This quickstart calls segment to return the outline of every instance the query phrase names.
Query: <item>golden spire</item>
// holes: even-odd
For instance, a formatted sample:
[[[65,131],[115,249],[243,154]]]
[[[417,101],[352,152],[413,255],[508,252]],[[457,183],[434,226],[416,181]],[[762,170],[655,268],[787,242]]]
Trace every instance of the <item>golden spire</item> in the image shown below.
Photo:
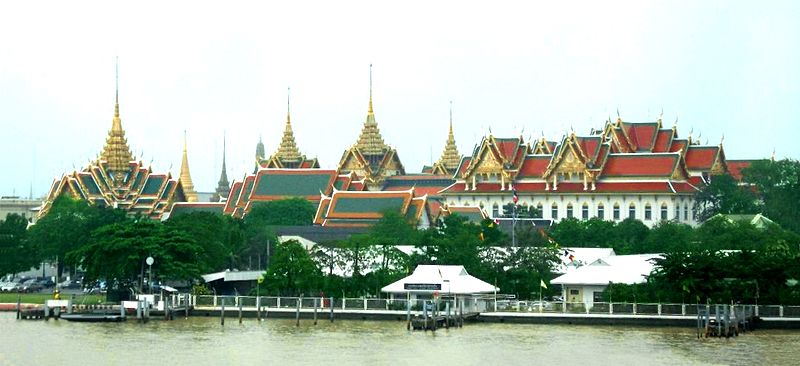
[[[370,80],[368,114],[357,143],[357,146],[363,155],[379,155],[384,153],[388,148],[385,144],[380,134],[377,123],[374,116],[372,97],[372,64],[370,64]]]
[[[129,163],[134,159],[126,140],[119,113],[118,86],[118,61],[116,67],[116,81],[115,104],[114,116],[112,120],[112,127],[108,134],[105,145],[100,154],[99,160],[107,162],[107,169],[111,174],[116,184],[121,184],[124,178],[125,174],[129,169]]]
[[[452,100],[450,103],[450,112],[449,131],[447,140],[445,148],[440,159],[438,163],[442,165],[449,171],[456,169],[460,163],[461,157],[459,153],[455,142],[453,130],[452,111]]]
[[[184,194],[188,202],[197,202],[197,195],[194,188],[190,174],[188,162],[187,149],[186,131],[184,131],[184,145],[181,164],[179,180],[183,188]]]
[[[284,133],[278,150],[275,154],[276,157],[283,161],[290,161],[294,162],[302,160],[302,155],[297,147],[290,121],[290,99],[289,95],[290,89],[287,89],[287,116]]]

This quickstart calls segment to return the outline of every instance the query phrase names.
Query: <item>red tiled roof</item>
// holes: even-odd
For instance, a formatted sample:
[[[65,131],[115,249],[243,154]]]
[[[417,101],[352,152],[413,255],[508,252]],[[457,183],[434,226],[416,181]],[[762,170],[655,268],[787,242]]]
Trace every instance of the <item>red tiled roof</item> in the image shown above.
[[[714,146],[689,146],[685,158],[687,169],[692,170],[710,170],[713,165],[720,147]]]
[[[501,156],[509,161],[513,161],[515,157],[516,150],[519,144],[519,139],[496,139],[498,151],[503,155]]]
[[[657,122],[653,122],[651,123],[628,123],[628,135],[630,136],[638,151],[651,151],[657,128]]]
[[[463,158],[460,165],[457,170],[456,176],[460,177],[461,176],[462,176],[471,162],[471,157],[467,157]]]
[[[740,181],[743,179],[742,173],[742,169],[749,167],[755,160],[727,160],[726,162],[728,169],[730,175],[734,178]]]
[[[609,176],[639,176],[643,177],[652,176],[656,176],[660,177],[667,176],[671,176],[674,171],[679,155],[675,154],[625,154],[621,155],[609,155],[602,174]]]
[[[687,145],[688,144],[688,140],[684,139],[673,139],[669,151],[672,152],[677,152],[683,150]]]
[[[704,185],[705,183],[705,181],[703,177],[701,176],[691,176],[688,178],[688,182],[693,185],[698,187]]]
[[[593,161],[597,153],[597,151],[600,145],[600,137],[593,136],[591,137],[578,137],[577,139],[582,151],[586,156],[589,161]]]
[[[549,165],[553,155],[528,155],[525,159],[522,165],[519,170],[518,177],[541,177]]]
[[[674,133],[672,129],[662,129],[657,132],[655,143],[652,150],[654,153],[669,152],[669,148],[671,144],[672,138]]]

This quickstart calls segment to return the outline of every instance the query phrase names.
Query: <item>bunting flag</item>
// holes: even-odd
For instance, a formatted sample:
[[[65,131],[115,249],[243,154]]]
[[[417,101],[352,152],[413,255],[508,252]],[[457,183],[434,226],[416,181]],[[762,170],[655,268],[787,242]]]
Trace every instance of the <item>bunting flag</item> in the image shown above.
[[[518,201],[518,197],[517,192],[514,188],[513,193],[512,200],[515,205]]]
[[[483,232],[480,232],[479,235],[479,239],[482,241],[486,240],[485,239],[485,237]]]
[[[571,262],[574,262],[575,258],[574,255],[570,254],[569,257],[568,257]]]
[[[547,289],[547,285],[545,283],[541,278],[540,280],[540,287]]]
[[[493,220],[495,225],[500,225],[500,221],[499,218],[496,218]]]

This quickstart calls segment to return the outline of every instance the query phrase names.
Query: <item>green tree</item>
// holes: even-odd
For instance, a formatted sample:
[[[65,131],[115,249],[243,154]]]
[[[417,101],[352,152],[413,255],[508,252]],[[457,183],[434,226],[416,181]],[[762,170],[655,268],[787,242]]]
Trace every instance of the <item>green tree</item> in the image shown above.
[[[587,247],[586,243],[587,241],[585,237],[586,232],[583,221],[574,218],[567,218],[569,219],[564,219],[554,224],[551,228],[551,236],[560,246],[575,247]]]
[[[221,271],[227,269],[240,268],[240,253],[244,251],[241,234],[240,222],[228,216],[206,212],[194,212],[172,217],[164,223],[167,227],[182,231],[191,237],[197,243],[203,245],[202,260],[211,271]]]
[[[698,221],[702,222],[718,214],[748,214],[757,212],[756,202],[756,198],[752,190],[744,186],[740,186],[738,182],[731,176],[727,174],[712,175],[709,184],[705,185],[699,190],[695,196],[694,210],[698,213]]]
[[[8,214],[4,221],[0,221],[0,277],[6,274],[11,274],[27,270],[39,264],[38,256],[30,250],[26,242],[27,230],[28,221],[23,216],[16,214]]]
[[[265,279],[261,286],[265,293],[288,296],[294,296],[304,294],[314,294],[318,292],[322,283],[322,277],[319,269],[316,264],[311,258],[307,250],[297,240],[289,240],[276,246],[275,251],[271,265],[266,272]]]
[[[409,222],[406,218],[395,211],[386,211],[380,220],[370,228],[369,235],[371,244],[380,246],[380,269],[385,271],[392,272],[397,269],[407,267],[408,257],[402,252],[397,250],[396,246],[401,245],[413,245],[417,239],[417,231],[413,224]]]
[[[192,235],[174,226],[170,226],[148,219],[130,219],[125,221],[106,225],[94,231],[87,243],[67,254],[68,261],[78,264],[86,271],[85,281],[104,279],[114,288],[125,288],[131,286],[140,287],[145,278],[145,258],[152,257],[156,260],[151,269],[154,279],[169,280],[191,280],[198,279],[202,273],[209,271],[210,267],[203,259],[207,257],[202,246],[196,242]]]
[[[792,230],[796,233],[800,233],[800,210],[796,209],[800,201],[800,164],[797,160],[785,159],[778,161],[763,160],[755,162],[749,167],[742,170],[743,177],[745,182],[753,185],[761,201],[762,213],[786,229]]]
[[[696,246],[693,228],[688,225],[672,221],[661,221],[650,229],[640,251],[642,253],[658,253],[678,251],[688,251],[693,250]]]
[[[28,241],[33,252],[39,254],[42,260],[50,260],[60,264],[65,264],[64,258],[66,253],[80,247],[88,242],[92,231],[105,225],[126,220],[126,215],[124,211],[116,209],[104,208],[89,205],[85,201],[73,199],[62,195],[55,200],[49,212],[32,226],[28,235]],[[64,265],[58,265],[58,272],[59,278],[63,271]]]
[[[614,249],[617,254],[633,254],[646,253],[645,245],[645,241],[649,233],[649,228],[640,221],[632,218],[627,218],[616,225],[617,239]]]

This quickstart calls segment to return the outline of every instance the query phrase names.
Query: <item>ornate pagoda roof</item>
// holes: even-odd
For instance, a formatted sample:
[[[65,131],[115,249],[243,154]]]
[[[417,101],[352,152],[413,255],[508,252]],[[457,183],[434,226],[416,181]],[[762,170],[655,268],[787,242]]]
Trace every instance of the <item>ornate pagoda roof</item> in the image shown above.
[[[111,174],[115,184],[120,185],[129,169],[129,163],[134,160],[125,136],[125,132],[122,127],[119,109],[118,76],[115,100],[114,115],[112,119],[112,127],[109,133],[104,146],[97,161],[105,161],[107,165],[107,169]]]
[[[449,131],[448,136],[443,153],[439,160],[434,165],[432,168],[432,172],[436,174],[441,174],[452,175],[459,166],[461,160],[461,156],[458,151],[455,141],[453,130],[452,111],[452,103],[451,103],[449,127]]]
[[[223,197],[227,199],[229,195],[231,190],[227,175],[226,168],[226,139],[224,134],[223,139],[223,154],[222,169],[218,185],[213,196],[212,197],[212,201],[221,201]]]

